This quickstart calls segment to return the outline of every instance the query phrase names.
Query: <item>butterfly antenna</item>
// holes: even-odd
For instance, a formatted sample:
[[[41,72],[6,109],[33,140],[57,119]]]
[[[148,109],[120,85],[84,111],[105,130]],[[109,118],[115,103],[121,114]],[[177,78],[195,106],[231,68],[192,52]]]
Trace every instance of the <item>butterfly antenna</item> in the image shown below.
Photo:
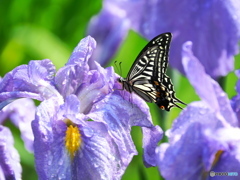
[[[119,62],[120,75],[121,77],[122,75],[122,65],[121,67],[122,62]]]
[[[117,71],[118,74],[120,72],[118,66],[117,65],[117,61],[114,61],[114,65]]]
[[[117,72],[121,77],[122,75],[122,69],[121,65],[122,61],[121,63],[120,61],[118,65],[116,60],[114,63],[114,64],[116,68]]]

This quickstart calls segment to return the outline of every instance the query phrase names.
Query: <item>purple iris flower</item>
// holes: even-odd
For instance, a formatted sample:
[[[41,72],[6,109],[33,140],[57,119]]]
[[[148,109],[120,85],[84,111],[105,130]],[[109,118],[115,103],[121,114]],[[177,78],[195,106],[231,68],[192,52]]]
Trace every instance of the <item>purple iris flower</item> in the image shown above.
[[[238,121],[234,112],[231,107],[230,101],[217,82],[207,75],[203,67],[198,60],[192,53],[192,42],[186,42],[183,46],[183,65],[187,76],[191,83],[202,100],[197,102],[193,102],[188,105],[174,122],[171,129],[166,132],[169,138],[169,143],[162,143],[156,150],[158,157],[158,162],[159,170],[164,178],[171,180],[172,179],[211,179],[210,172],[237,172],[238,174],[237,179],[240,174],[240,160],[239,156],[240,148],[240,130],[238,126]],[[219,179],[224,177],[213,177]]]
[[[231,101],[232,105],[232,107],[237,116],[239,123],[239,128],[240,126],[240,80],[238,80],[238,81],[235,88],[237,92],[237,95],[233,97]],[[236,74],[239,79],[240,77],[240,70],[236,70],[235,73]]]
[[[64,105],[59,106],[58,100],[53,98],[42,102],[38,108],[38,112],[36,118],[33,122],[33,126],[34,134],[36,138],[34,146],[35,148],[35,158],[37,171],[40,179],[119,179],[124,171],[123,165],[125,166],[121,160],[121,155],[118,151],[118,147],[115,143],[110,135],[106,126],[104,123],[92,121],[88,116],[80,113],[81,102],[75,95],[71,95],[66,98]]]
[[[143,131],[144,162],[147,167],[156,165],[156,158],[155,149],[162,136],[162,129],[158,126],[154,126],[146,103],[138,97],[133,94],[132,103],[129,102],[123,94],[128,95],[128,93],[123,93],[113,89],[120,89],[120,84],[115,80],[118,78],[111,67],[104,69],[96,62],[90,59],[96,46],[95,40],[89,36],[82,40],[74,50],[66,65],[56,72],[54,67],[50,60],[32,61],[27,65],[23,65],[18,67],[6,74],[0,86],[0,101],[4,107],[12,99],[23,97],[33,98],[42,101],[36,112],[35,119],[32,124],[34,136],[34,148],[36,167],[39,179],[61,178],[90,179],[120,179],[126,168],[132,159],[133,155],[137,154],[135,147],[130,134],[131,126],[141,126]]]
[[[0,179],[4,179],[2,180],[9,179],[14,179],[19,180],[21,179],[21,175],[22,169],[20,163],[20,159],[19,155],[17,151],[14,147],[14,141],[11,133],[9,129],[8,128],[1,125],[0,126]]]
[[[121,43],[125,38],[130,27],[130,21],[126,20],[126,17],[124,13],[119,8],[115,9],[110,7],[111,8],[103,8],[101,12],[101,15],[93,17],[90,22],[89,25],[88,30],[88,34],[95,38],[97,42],[98,42],[97,47],[93,54],[93,59],[97,59],[97,60],[101,65],[105,65],[115,54],[121,44]],[[98,27],[98,29],[97,30],[94,28]]]
[[[9,119],[10,120],[11,120],[14,125],[19,128],[20,132],[21,132],[21,136],[25,144],[26,149],[31,152],[33,152],[33,139],[34,139],[32,130],[31,125],[32,120],[34,120],[36,107],[34,103],[31,99],[23,98],[22,98],[13,102],[1,110],[0,111],[0,124],[3,124],[5,120]]]
[[[14,146],[14,141],[10,130],[2,125],[8,119],[12,121],[12,123],[18,127],[21,133],[21,136],[24,142],[26,149],[33,153],[33,134],[31,126],[31,123],[34,118],[35,114],[35,110],[36,108],[34,102],[30,99],[23,98],[13,102],[1,110],[0,111],[0,179],[21,179],[21,175],[22,169],[20,164],[20,160],[19,155],[17,151]]]
[[[214,78],[226,75],[229,71],[233,70],[234,61],[234,57],[238,52],[238,43],[240,35],[240,4],[238,0],[232,0],[228,1],[220,0],[211,0],[197,1],[185,0],[180,2],[177,0],[165,0],[149,1],[141,0],[137,1],[129,0],[125,1],[111,0],[105,0],[103,6],[102,10],[90,23],[88,32],[93,35],[94,38],[98,39],[101,45],[96,52],[96,56],[100,56],[101,63],[105,64],[116,49],[116,45],[120,45],[127,32],[128,27],[116,29],[122,24],[126,24],[149,40],[158,35],[165,32],[173,32],[173,40],[170,52],[170,65],[185,74],[181,61],[181,47],[184,42],[191,41],[194,43],[193,52],[197,58],[198,58],[208,74]],[[118,18],[116,25],[114,22],[117,16]],[[103,46],[105,51],[101,51]],[[104,53],[107,51],[112,53]],[[99,31],[99,26],[102,29]]]

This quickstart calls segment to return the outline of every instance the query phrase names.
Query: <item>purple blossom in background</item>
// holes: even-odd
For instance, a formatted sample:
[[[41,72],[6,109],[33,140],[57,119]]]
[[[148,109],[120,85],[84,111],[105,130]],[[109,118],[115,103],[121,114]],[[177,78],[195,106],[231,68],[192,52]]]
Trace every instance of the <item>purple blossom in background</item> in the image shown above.
[[[93,59],[97,59],[97,60],[100,64],[105,65],[115,54],[121,44],[121,43],[125,38],[130,27],[130,21],[127,20],[124,11],[117,9],[119,8],[115,9],[110,7],[108,8],[103,8],[100,16],[96,16],[91,19],[90,26],[88,30],[88,34],[89,34],[95,38],[97,42],[98,42],[97,47],[93,54]],[[95,29],[97,26],[97,30]]]
[[[187,41],[192,41],[194,45],[193,52],[200,61],[208,74],[214,78],[226,75],[229,71],[233,70],[234,62],[234,57],[238,52],[238,43],[240,35],[240,2],[237,0],[224,1],[224,0],[197,1],[185,0],[180,2],[177,0],[163,0],[151,1],[141,0],[137,1],[129,0],[125,1],[111,0],[105,0],[103,4],[103,9],[97,16],[93,18],[89,25],[88,33],[99,41],[100,46],[96,52],[96,57],[100,57],[100,64],[106,64],[113,53],[121,43],[121,40],[127,35],[128,26],[138,32],[149,40],[158,35],[165,32],[173,32],[173,40],[170,51],[170,65],[175,68],[184,73],[183,67],[181,63],[181,48],[183,43]],[[124,28],[117,28],[125,23]],[[115,23],[116,16],[119,23]]]
[[[89,60],[96,45],[95,40],[89,36],[81,41],[75,49],[72,54],[66,65],[56,72],[54,67],[50,60],[32,61],[27,65],[20,66],[5,75],[0,86],[0,103],[4,106],[11,100],[16,98],[25,97],[37,99],[43,101],[38,108],[32,126],[35,139],[34,142],[34,148],[36,167],[39,179],[64,178],[89,179],[120,179],[126,168],[132,159],[133,155],[137,154],[135,147],[130,134],[132,126],[141,126],[143,131],[144,162],[147,167],[156,165],[156,158],[155,149],[162,136],[162,131],[160,127],[153,125],[149,111],[145,102],[138,97],[134,95],[132,103],[124,99],[129,99],[117,90],[113,91],[113,89],[120,89],[120,84],[115,80],[118,78],[115,74],[112,67],[104,69],[97,63]]]
[[[193,102],[188,105],[174,122],[171,129],[167,133],[169,139],[169,143],[162,143],[156,150],[158,158],[158,162],[159,170],[164,178],[169,180],[174,179],[211,179],[210,175],[210,171],[219,172],[236,172],[240,175],[240,160],[239,156],[240,148],[240,131],[237,118],[231,107],[230,101],[217,82],[210,78],[210,76],[206,74],[203,67],[192,53],[192,42],[186,42],[183,46],[183,65],[187,76],[191,83],[202,100],[197,102]],[[214,179],[222,179],[225,177],[214,177]],[[237,176],[232,178],[238,179],[240,177]]]
[[[14,141],[11,133],[9,129],[8,128],[1,125],[0,126],[0,179],[4,179],[2,180],[9,179],[14,179],[19,180],[21,179],[21,175],[22,169],[20,163],[20,159],[19,155],[17,151],[14,147]]]
[[[26,149],[33,153],[33,134],[31,126],[31,123],[34,118],[36,108],[34,102],[30,99],[22,98],[24,99],[19,99],[13,102],[1,110],[0,111],[0,179],[15,179],[20,180],[21,176],[22,168],[21,168],[19,155],[17,151],[14,146],[14,141],[10,130],[2,125],[8,119],[12,121],[12,123],[18,127],[21,133],[21,136],[24,142]]]
[[[36,108],[34,103],[31,99],[23,98],[21,99],[19,99],[13,102],[1,110],[0,111],[0,124],[3,124],[4,121],[8,119],[10,119],[14,125],[19,128],[20,132],[21,132],[21,136],[25,144],[26,149],[31,152],[33,152],[33,135],[31,127],[31,123],[33,119],[34,121],[35,112]]]
[[[232,107],[237,116],[239,124],[240,127],[240,82],[238,79],[238,81],[235,88],[237,92],[237,95],[233,97],[231,101]],[[240,70],[236,70],[235,74],[236,74],[239,79],[240,77]]]

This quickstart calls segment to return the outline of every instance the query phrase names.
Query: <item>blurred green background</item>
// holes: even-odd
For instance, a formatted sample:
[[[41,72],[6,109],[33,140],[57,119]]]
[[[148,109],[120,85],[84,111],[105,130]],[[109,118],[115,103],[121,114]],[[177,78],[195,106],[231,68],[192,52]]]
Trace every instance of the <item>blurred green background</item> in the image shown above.
[[[66,63],[73,49],[82,38],[86,36],[86,30],[89,20],[100,11],[102,4],[101,0],[78,1],[74,0],[67,1],[61,0],[44,0],[40,1],[26,0],[0,0],[0,76],[4,77],[4,74],[21,64],[26,64],[31,60],[51,59],[58,69]],[[150,179],[162,179],[156,167],[152,168],[145,168],[142,161],[142,136],[140,127],[133,127],[132,134],[135,144],[140,155],[134,157],[131,163],[123,177],[122,180],[135,179],[143,180]],[[147,41],[135,32],[130,31],[126,39],[117,54],[109,64],[112,65],[115,60],[122,61],[123,77],[125,77],[133,62],[140,51],[146,45]],[[6,121],[5,125],[11,128],[14,134],[15,142],[15,146],[19,151],[23,168],[22,179],[27,180],[38,179],[34,167],[34,159],[33,155],[25,150],[20,135],[19,130],[10,123]],[[194,90],[186,78],[181,75],[176,71],[170,68],[169,74],[173,81],[178,98],[187,103],[194,101],[199,99]],[[165,112],[161,110],[154,104],[149,104],[154,124],[158,124],[165,130],[170,128],[173,121],[182,110],[174,108],[169,112]],[[238,79],[232,71],[228,76],[222,79],[222,86],[228,94],[230,98],[236,94],[234,87]],[[240,67],[239,61],[240,57],[238,55],[236,58],[235,70]],[[162,141],[167,141],[166,136]]]

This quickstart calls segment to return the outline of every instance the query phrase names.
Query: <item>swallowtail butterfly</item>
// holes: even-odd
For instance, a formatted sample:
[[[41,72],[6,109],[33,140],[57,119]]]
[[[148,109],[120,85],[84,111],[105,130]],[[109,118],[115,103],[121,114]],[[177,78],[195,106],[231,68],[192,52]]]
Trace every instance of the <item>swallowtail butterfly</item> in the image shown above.
[[[172,83],[170,79],[166,74],[168,63],[168,57],[170,42],[172,37],[172,33],[164,33],[159,35],[150,41],[143,49],[137,57],[130,70],[128,74],[126,79],[121,77],[117,80],[123,85],[123,88],[131,93],[134,92],[144,100],[147,102],[155,102],[159,108],[164,109],[168,111],[173,107],[177,107],[183,109],[175,103],[180,103],[186,105],[185,103],[175,97],[175,92]]]

